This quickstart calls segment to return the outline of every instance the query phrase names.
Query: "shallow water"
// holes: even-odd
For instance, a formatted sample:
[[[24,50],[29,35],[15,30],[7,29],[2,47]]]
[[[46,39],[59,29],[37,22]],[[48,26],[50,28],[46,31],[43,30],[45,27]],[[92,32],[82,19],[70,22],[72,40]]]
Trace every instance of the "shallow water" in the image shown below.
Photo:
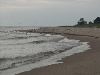
[[[67,56],[74,55],[72,54],[83,52],[89,49],[89,45],[85,42],[81,42],[78,40],[70,40],[64,37],[65,36],[57,35],[44,34],[34,33],[30,33],[26,35],[26,33],[17,32],[11,31],[17,28],[12,29],[14,28],[8,28],[7,29],[5,27],[6,32],[3,32],[3,29],[1,33],[0,31],[0,75],[14,75],[14,74],[22,72],[36,68],[53,64],[55,64],[60,63],[56,61],[63,59],[61,58],[63,58]],[[8,29],[8,31],[6,30]],[[30,66],[31,64],[31,68]]]

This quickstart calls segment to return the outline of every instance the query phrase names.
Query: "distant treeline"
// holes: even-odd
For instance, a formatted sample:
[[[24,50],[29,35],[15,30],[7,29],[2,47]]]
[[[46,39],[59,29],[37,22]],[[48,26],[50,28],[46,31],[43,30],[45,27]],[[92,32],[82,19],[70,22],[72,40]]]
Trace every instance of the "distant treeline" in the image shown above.
[[[93,21],[88,22],[85,20],[83,19],[85,18],[80,18],[78,22],[77,21],[77,25],[74,26],[77,27],[95,27],[100,28],[100,17],[98,17],[92,22]]]
[[[85,18],[80,18],[76,25],[72,26],[59,26],[62,27],[93,27],[100,28],[100,17],[97,17],[95,20],[91,21],[89,21],[89,22],[84,19]]]

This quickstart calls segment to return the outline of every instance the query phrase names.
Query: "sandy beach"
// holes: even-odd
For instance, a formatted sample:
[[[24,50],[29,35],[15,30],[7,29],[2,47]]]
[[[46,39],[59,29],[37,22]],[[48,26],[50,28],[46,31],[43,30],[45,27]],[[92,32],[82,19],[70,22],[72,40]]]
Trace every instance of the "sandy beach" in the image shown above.
[[[57,64],[48,66],[35,69],[34,69],[30,71],[18,74],[16,75],[100,75],[100,58],[99,60],[100,54],[100,38],[98,37],[93,37],[92,35],[90,36],[82,36],[82,34],[80,35],[76,35],[62,34],[65,36],[70,39],[75,39],[79,40],[83,42],[89,42],[89,44],[91,47],[91,49],[85,52],[77,54],[67,57],[62,60],[64,63],[60,64]],[[92,32],[89,34],[93,34]]]

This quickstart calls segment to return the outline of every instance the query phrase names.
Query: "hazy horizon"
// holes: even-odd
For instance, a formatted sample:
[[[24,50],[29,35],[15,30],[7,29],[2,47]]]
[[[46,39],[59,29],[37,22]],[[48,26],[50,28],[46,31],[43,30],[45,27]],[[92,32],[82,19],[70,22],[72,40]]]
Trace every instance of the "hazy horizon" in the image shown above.
[[[80,18],[85,18],[85,20],[89,21],[93,21],[95,18],[100,16],[100,10],[99,8],[100,4],[100,0],[0,0],[0,26],[8,26],[6,25],[11,26],[9,25],[14,26],[18,26],[22,25],[29,26],[51,26],[68,25],[75,25]]]

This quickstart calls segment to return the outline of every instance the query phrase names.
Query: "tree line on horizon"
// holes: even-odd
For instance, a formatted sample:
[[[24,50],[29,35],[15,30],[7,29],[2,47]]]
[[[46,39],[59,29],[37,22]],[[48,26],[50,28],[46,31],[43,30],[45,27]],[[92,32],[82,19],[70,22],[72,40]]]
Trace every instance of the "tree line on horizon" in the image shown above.
[[[100,17],[98,17],[92,22],[93,21],[87,22],[84,18],[80,18],[78,22],[76,23],[78,24],[74,26],[85,27],[100,27]]]

